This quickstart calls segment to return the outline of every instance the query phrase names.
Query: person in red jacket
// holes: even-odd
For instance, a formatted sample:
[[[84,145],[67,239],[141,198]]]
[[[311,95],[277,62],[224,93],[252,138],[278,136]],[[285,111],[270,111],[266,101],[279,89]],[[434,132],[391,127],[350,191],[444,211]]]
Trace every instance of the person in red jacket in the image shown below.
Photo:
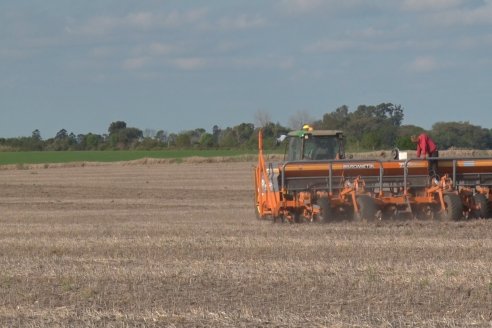
[[[417,144],[417,157],[425,159],[428,157],[433,158],[437,158],[439,156],[437,144],[425,133],[422,133],[418,136],[415,135],[411,136],[411,141]],[[435,159],[431,159],[433,160],[429,160],[429,176],[437,179],[439,178],[437,173],[438,167],[438,161]]]

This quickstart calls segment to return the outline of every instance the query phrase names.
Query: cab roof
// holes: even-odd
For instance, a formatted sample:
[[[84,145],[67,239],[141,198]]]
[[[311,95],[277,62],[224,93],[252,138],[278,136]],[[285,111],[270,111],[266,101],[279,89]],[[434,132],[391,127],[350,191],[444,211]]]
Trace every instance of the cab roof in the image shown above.
[[[312,130],[302,130],[292,131],[288,133],[289,138],[290,137],[302,137],[306,135],[319,136],[329,136],[338,137],[342,135],[343,135],[343,131],[337,130],[316,130],[310,129]]]

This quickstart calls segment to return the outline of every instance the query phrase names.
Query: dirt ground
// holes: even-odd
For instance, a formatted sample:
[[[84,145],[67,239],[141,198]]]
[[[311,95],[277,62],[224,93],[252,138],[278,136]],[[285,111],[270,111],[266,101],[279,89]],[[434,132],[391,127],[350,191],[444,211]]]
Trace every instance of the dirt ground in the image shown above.
[[[492,220],[449,222],[408,221],[367,223],[342,222],[330,224],[285,224],[257,221],[254,216],[252,193],[252,162],[234,163],[109,165],[62,168],[37,168],[0,171],[0,327],[374,327],[492,327]]]

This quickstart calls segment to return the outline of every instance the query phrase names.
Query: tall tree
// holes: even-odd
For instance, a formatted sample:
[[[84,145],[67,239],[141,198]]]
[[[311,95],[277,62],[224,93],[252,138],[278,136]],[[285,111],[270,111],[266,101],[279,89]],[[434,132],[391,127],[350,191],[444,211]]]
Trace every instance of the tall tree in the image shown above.
[[[160,142],[166,143],[167,141],[167,137],[168,133],[166,131],[162,130],[158,130],[154,138]]]
[[[294,130],[298,130],[302,128],[304,124],[311,124],[315,121],[309,113],[305,110],[301,111],[298,111],[289,117],[289,122],[288,124],[289,128],[293,129]]]
[[[188,130],[184,132],[182,132],[177,135],[175,142],[176,147],[181,148],[189,148],[191,145],[191,135]]]
[[[221,130],[218,125],[214,125],[212,129],[212,133],[214,146],[218,146],[219,144],[219,139],[221,132]]]
[[[246,143],[251,137],[254,132],[254,125],[251,123],[241,123],[241,124],[234,127],[233,128],[233,133],[236,139],[238,145],[242,145]]]
[[[111,123],[108,129],[108,132],[110,135],[118,132],[119,130],[124,129],[128,126],[127,125],[126,122],[122,121],[116,121]]]
[[[67,138],[68,136],[67,130],[66,129],[62,129],[58,131],[55,137],[55,140],[63,140]]]
[[[399,127],[395,144],[399,149],[404,150],[408,150],[415,149],[415,145],[410,139],[412,135],[418,135],[426,131],[422,128],[414,125],[403,125]]]
[[[37,141],[41,141],[42,139],[41,135],[40,130],[36,129],[32,132],[32,139]]]
[[[335,110],[334,112],[324,114],[322,120],[319,124],[321,128],[331,130],[345,130],[350,119],[348,106],[344,105]]]
[[[473,125],[468,122],[437,122],[432,126],[431,134],[441,149],[451,148],[449,147],[484,149],[489,148],[492,144],[492,139],[488,130],[475,125]]]

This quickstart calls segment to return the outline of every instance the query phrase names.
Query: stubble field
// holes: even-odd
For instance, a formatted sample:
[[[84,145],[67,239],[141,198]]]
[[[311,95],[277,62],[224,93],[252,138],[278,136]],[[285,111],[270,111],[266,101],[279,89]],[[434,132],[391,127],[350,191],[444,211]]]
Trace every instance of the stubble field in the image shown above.
[[[477,220],[457,222],[406,221],[367,223],[342,222],[330,224],[277,224],[255,221],[252,203],[252,163],[200,163],[133,165],[112,164],[97,166],[0,170],[0,326],[41,327],[321,327],[402,327],[411,326],[434,327],[492,327],[492,220]]]

